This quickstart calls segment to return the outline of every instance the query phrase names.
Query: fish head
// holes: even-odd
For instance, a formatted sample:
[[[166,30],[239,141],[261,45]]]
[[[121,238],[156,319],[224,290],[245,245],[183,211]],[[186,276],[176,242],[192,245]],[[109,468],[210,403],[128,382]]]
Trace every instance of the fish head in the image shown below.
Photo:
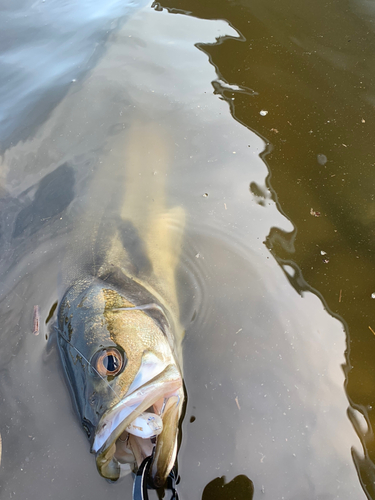
[[[156,486],[163,485],[176,459],[178,427],[184,399],[182,377],[174,347],[172,329],[165,310],[156,300],[150,301],[149,294],[142,295],[142,287],[136,284],[137,293],[128,294],[98,280],[90,283],[78,282],[67,291],[60,305],[58,317],[58,343],[60,353],[77,411],[91,444],[91,452],[95,454],[98,471],[105,479],[118,480],[123,462],[140,466],[144,458],[153,454],[151,474]],[[136,418],[146,421],[148,414],[157,416],[162,423],[156,432],[137,427],[138,432],[132,431]]]

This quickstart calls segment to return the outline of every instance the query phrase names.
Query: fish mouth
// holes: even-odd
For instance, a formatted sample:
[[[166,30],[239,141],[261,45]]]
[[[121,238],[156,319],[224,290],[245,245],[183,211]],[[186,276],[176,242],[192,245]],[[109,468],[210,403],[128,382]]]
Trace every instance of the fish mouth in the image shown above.
[[[122,464],[129,464],[133,470],[140,466],[143,460],[154,452],[151,474],[155,486],[163,485],[176,459],[178,426],[184,397],[182,377],[177,365],[169,364],[162,371],[142,385],[132,390],[133,383],[125,398],[104,413],[97,426],[91,450],[96,456],[96,462],[99,473],[109,480],[116,481],[121,475]]]

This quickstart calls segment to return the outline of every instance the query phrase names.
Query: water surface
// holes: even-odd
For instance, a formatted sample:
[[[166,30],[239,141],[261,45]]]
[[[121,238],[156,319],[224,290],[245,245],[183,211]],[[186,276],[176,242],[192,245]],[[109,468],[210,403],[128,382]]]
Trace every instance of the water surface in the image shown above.
[[[111,221],[120,213],[121,199],[131,193],[131,186],[121,186],[122,172],[135,171],[127,151],[143,148],[150,153],[145,171],[164,176],[169,207],[181,206],[186,214],[185,228],[171,218],[171,227],[184,236],[178,279],[182,321],[187,326],[184,344],[184,374],[188,397],[179,456],[179,497],[189,499],[228,498],[298,499],[374,498],[371,425],[374,334],[370,331],[372,303],[372,239],[371,86],[371,14],[358,4],[300,5],[265,2],[224,2],[216,4],[174,0],[167,4],[122,6],[87,2],[80,17],[67,1],[62,16],[55,3],[44,2],[25,5],[24,34],[13,44],[1,41],[5,60],[19,60],[4,87],[1,174],[1,281],[2,349],[0,355],[2,412],[0,422],[3,444],[0,498],[131,498],[131,476],[111,486],[99,477],[85,437],[72,408],[54,345],[52,307],[60,300],[68,279],[79,273],[80,261],[99,217]],[[21,15],[16,7],[6,10],[9,33],[19,33]],[[35,304],[41,308],[41,335],[32,335],[32,312]],[[37,7],[45,12],[42,44],[33,33],[41,16],[31,17]],[[139,211],[148,210],[155,199],[139,193]],[[160,148],[151,149],[147,139],[150,129],[160,136]],[[66,255],[73,250],[78,258],[66,268]],[[131,141],[134,125],[139,131],[140,142]],[[79,26],[70,32],[66,20],[73,19]],[[45,63],[38,73],[34,62],[38,56]],[[57,32],[70,44],[64,49]],[[88,213],[84,229],[77,232]]]

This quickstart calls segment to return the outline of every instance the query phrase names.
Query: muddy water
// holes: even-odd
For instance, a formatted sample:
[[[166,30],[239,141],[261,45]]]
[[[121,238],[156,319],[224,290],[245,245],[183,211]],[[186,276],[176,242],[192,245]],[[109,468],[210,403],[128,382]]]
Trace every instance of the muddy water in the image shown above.
[[[124,172],[140,173],[128,159],[128,150],[145,149],[149,164],[142,166],[142,175],[163,175],[168,207],[181,207],[186,214],[185,227],[171,217],[171,230],[183,234],[183,247],[177,279],[182,320],[186,328],[184,344],[184,375],[188,399],[179,456],[179,496],[184,499],[334,499],[373,498],[373,440],[371,426],[374,387],[372,315],[373,190],[372,171],[372,14],[369,4],[306,4],[176,1],[151,5],[85,2],[80,16],[68,2],[61,11],[55,2],[21,3],[2,11],[8,34],[1,39],[4,56],[1,179],[1,277],[0,430],[3,440],[0,498],[131,498],[132,477],[110,485],[97,475],[94,459],[72,408],[53,341],[54,308],[71,277],[76,276],[98,219],[111,221],[120,214],[124,199],[134,198],[141,213],[159,198],[120,183]],[[40,335],[33,335],[33,305],[40,305]],[[160,137],[160,147],[151,149],[149,135]],[[67,268],[66,254],[78,256]]]

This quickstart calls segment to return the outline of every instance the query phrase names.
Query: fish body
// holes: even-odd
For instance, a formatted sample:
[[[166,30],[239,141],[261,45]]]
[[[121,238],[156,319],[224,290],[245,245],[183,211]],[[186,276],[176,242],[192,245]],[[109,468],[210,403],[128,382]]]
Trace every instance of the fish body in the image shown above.
[[[58,318],[58,343],[60,355],[78,414],[89,438],[99,473],[107,479],[116,480],[120,477],[122,464],[131,464],[134,470],[153,452],[151,475],[156,486],[163,485],[176,460],[178,429],[184,399],[181,348],[183,330],[179,321],[175,274],[181,242],[181,229],[184,217],[181,208],[167,209],[164,194],[165,175],[155,176],[155,163],[159,164],[159,173],[166,165],[164,150],[160,150],[163,138],[148,127],[138,127],[138,132],[131,134],[126,155],[128,161],[123,178],[124,196],[117,215],[111,218],[98,216],[92,239],[87,241],[89,259],[79,274],[79,278],[71,281],[59,305]],[[148,197],[149,192],[153,196],[154,206],[140,209],[139,202]],[[136,423],[154,420],[155,436],[150,429],[145,430]],[[93,190],[102,188],[106,179],[99,177],[92,185]]]

